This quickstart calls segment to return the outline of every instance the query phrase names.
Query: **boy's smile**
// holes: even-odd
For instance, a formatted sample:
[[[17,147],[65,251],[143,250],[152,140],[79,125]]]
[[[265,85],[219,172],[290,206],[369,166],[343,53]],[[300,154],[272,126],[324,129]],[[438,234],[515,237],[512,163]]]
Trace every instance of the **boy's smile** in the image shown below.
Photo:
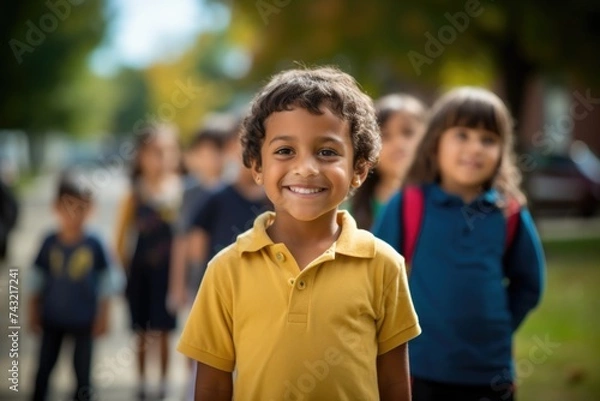
[[[320,108],[324,114],[313,114],[302,108],[297,107],[290,110],[273,113],[265,122],[265,136],[261,151],[262,165],[253,167],[254,176],[264,187],[267,195],[273,204],[278,217],[290,217],[299,221],[312,221],[330,212],[333,217],[338,206],[346,197],[353,181],[364,178],[354,170],[354,153],[348,123],[338,117],[325,107]]]

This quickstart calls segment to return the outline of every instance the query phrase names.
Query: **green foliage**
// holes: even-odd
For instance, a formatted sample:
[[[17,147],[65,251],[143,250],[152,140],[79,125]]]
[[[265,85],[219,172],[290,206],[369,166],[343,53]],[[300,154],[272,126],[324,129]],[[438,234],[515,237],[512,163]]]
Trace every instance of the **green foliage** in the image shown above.
[[[73,131],[81,130],[78,112],[83,109],[73,109],[73,105],[80,104],[90,98],[81,98],[82,90],[76,86],[80,83],[85,84],[82,73],[87,67],[86,63],[88,54],[101,40],[105,25],[102,15],[102,0],[50,0],[46,2],[3,2],[0,14],[0,39],[2,43],[2,63],[0,63],[0,87],[3,95],[0,99],[0,128],[18,128],[34,133],[50,129]]]
[[[56,130],[82,135],[106,131],[120,133],[131,132],[136,122],[170,101],[180,82],[193,82],[204,89],[184,108],[178,108],[174,121],[187,132],[193,130],[206,112],[246,102],[248,96],[273,73],[295,65],[334,64],[353,75],[373,97],[395,90],[432,90],[446,85],[471,84],[490,86],[501,83],[500,90],[518,119],[522,106],[523,91],[529,78],[536,75],[550,75],[555,79],[577,81],[585,87],[600,86],[600,58],[594,56],[600,36],[600,3],[592,0],[578,0],[568,3],[556,1],[431,0],[419,2],[385,0],[297,0],[207,1],[208,7],[219,2],[231,8],[231,25],[222,31],[203,33],[192,48],[177,61],[153,66],[144,71],[123,70],[114,78],[95,77],[87,67],[88,56],[103,38],[106,22],[102,0],[49,0],[45,2],[4,2],[0,8],[0,38],[3,42],[0,69],[0,128],[16,128],[32,133]],[[227,58],[237,48],[252,55],[252,68],[247,76],[240,79],[225,68]]]
[[[297,60],[309,64],[335,63],[351,73],[375,96],[389,91],[394,82],[414,82],[436,86],[452,83],[491,85],[499,77],[505,95],[515,114],[519,115],[524,87],[528,79],[534,75],[557,74],[583,82],[587,86],[600,84],[597,72],[600,66],[600,58],[594,56],[600,37],[600,3],[588,0],[569,2],[532,0],[526,1],[458,0],[448,1],[434,0],[415,2],[384,0],[369,2],[357,0],[261,0],[235,2],[233,24],[237,23],[236,15],[244,14],[253,22],[257,37],[252,48],[255,60],[249,80],[266,77]],[[473,74],[460,74],[461,70],[477,72]]]
[[[111,82],[114,91],[118,91],[119,94],[117,103],[113,105],[113,114],[112,119],[111,132],[121,135],[127,135],[132,133],[135,123],[142,118],[149,106],[148,93],[148,85],[142,72],[137,70],[129,69],[123,69]]]

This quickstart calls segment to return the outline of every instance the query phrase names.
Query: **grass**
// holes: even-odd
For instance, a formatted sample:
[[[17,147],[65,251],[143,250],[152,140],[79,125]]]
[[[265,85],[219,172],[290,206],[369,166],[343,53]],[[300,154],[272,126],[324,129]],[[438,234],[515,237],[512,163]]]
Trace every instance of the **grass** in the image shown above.
[[[600,400],[600,297],[598,293],[600,286],[600,238],[593,239],[544,242],[548,266],[546,290],[541,304],[528,318],[516,335],[516,359],[519,376],[517,397],[521,400],[538,400],[551,401],[558,400],[581,401]],[[540,347],[539,343],[549,341],[549,346]]]

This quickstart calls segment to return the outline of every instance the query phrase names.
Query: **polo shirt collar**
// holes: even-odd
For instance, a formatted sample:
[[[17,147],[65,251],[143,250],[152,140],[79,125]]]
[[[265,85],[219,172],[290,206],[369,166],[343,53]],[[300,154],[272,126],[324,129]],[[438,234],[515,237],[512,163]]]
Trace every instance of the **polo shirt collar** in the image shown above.
[[[342,229],[337,241],[333,244],[331,249],[336,253],[353,257],[366,258],[371,258],[375,256],[375,239],[372,234],[364,230],[359,230],[353,217],[345,210],[337,211],[337,220]],[[243,252],[255,252],[267,246],[276,245],[267,234],[266,230],[272,223],[275,217],[275,213],[268,211],[258,216],[255,221],[252,230],[247,231],[239,236],[236,242],[241,255]]]
[[[426,186],[431,198],[436,203],[442,205],[464,205],[463,199],[458,196],[444,191],[437,183]],[[497,190],[492,188],[484,192],[471,202],[472,204],[476,204],[480,202],[484,202],[491,205],[497,204],[500,198],[500,194]]]

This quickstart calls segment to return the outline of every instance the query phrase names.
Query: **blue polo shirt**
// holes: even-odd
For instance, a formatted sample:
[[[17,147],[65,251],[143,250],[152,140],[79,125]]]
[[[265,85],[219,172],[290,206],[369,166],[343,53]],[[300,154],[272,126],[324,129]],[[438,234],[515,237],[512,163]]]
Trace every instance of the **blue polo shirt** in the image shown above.
[[[423,186],[425,203],[423,220],[411,267],[409,284],[415,308],[422,327],[422,335],[410,342],[410,361],[412,375],[424,379],[455,384],[476,385],[513,381],[512,362],[512,336],[525,317],[539,302],[543,287],[545,262],[540,241],[530,214],[526,208],[521,208],[517,231],[511,246],[505,250],[507,231],[506,219],[501,209],[496,206],[499,196],[497,191],[489,190],[469,204],[465,204],[461,198],[445,192],[436,183]],[[373,233],[400,251],[402,242],[401,192],[393,196],[375,223]]]

